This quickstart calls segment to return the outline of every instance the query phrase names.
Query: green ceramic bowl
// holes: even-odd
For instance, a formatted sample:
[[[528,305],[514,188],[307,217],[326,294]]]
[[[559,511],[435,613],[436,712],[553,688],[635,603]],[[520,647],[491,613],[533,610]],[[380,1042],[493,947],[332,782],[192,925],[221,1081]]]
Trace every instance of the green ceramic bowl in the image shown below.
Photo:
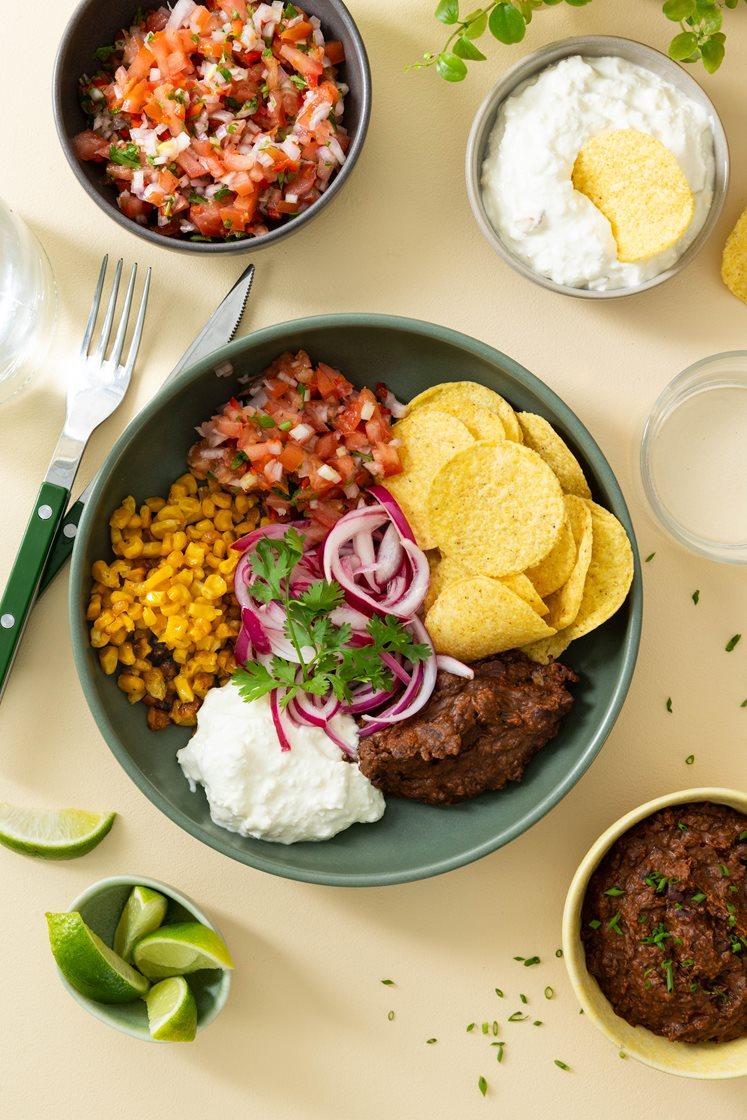
[[[517,837],[560,801],[592,762],[612,728],[628,690],[638,650],[643,608],[640,569],[628,510],[618,484],[598,445],[570,409],[544,384],[509,357],[484,344],[446,328],[404,318],[357,314],[317,316],[271,327],[235,341],[184,373],[139,414],[113,447],[100,472],[80,525],[72,565],[70,600],[73,649],[84,693],[101,732],[121,764],[148,798],[180,826],[215,849],[259,869],[290,878],[333,885],[379,885],[409,881],[445,872],[481,857]],[[105,677],[89,644],[85,613],[92,561],[109,557],[108,516],[128,493],[139,499],[166,493],[171,482],[184,471],[186,450],[194,439],[194,427],[218,409],[236,388],[235,377],[257,374],[282,351],[303,348],[361,383],[383,380],[404,400],[443,380],[473,379],[494,388],[519,409],[541,412],[570,444],[584,465],[595,499],[613,511],[625,526],[634,545],[635,579],[627,603],[607,624],[571,646],[564,659],[582,675],[576,703],[557,738],[531,763],[522,782],[457,806],[438,808],[390,798],[383,820],[373,825],[356,825],[327,842],[286,846],[240,837],[213,824],[203,792],[191,793],[174,756],[190,735],[188,730],[173,727],[156,734],[147,731],[143,707],[128,704],[113,679]],[[220,379],[213,374],[216,364],[231,362],[234,376]]]
[[[166,896],[169,904],[164,924],[195,920],[214,929],[214,925],[193,901],[168,885],[146,877],[112,876],[94,883],[69,904],[68,910],[80,912],[84,920],[108,945],[112,945],[117,923],[132,888],[137,885],[148,887]],[[61,982],[73,998],[96,1018],[122,1032],[145,1041],[154,1041],[150,1036],[145,1002],[141,999],[126,1004],[110,1005],[89,999],[73,988],[58,968]],[[214,1020],[225,1004],[231,985],[231,971],[203,970],[190,975],[187,979],[196,1001],[198,1014],[197,1027],[198,1032]]]

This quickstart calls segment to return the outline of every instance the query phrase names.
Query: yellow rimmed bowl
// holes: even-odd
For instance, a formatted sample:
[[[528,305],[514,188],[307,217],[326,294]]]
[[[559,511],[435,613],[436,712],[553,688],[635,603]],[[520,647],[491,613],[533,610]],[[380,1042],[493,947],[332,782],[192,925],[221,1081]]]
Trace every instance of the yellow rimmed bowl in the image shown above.
[[[747,1037],[724,1043],[688,1043],[668,1040],[640,1026],[633,1026],[616,1014],[594,977],[587,971],[584,948],[580,937],[581,913],[590,877],[614,843],[633,826],[661,809],[696,802],[712,802],[725,805],[747,814],[747,793],[727,788],[698,787],[680,791],[651,800],[621,817],[596,840],[580,864],[570,885],[564,908],[562,936],[564,959],[574,991],[585,1014],[603,1034],[628,1055],[647,1065],[663,1072],[701,1080],[734,1078],[747,1075]]]

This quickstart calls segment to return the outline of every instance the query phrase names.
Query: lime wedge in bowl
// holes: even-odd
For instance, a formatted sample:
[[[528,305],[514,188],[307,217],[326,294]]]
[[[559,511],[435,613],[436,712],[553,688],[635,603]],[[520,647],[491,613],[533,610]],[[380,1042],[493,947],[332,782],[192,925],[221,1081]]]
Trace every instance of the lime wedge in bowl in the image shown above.
[[[89,852],[98,845],[111,829],[116,813],[104,814],[75,809],[48,810],[23,808],[0,801],[0,844],[20,853],[52,860],[60,860],[77,858]]]
[[[174,1042],[191,1041],[195,1038],[197,1029],[197,1009],[194,997],[187,983],[182,976],[166,978],[154,985],[145,997],[151,1037],[157,1040]]]
[[[216,931],[198,922],[183,922],[165,926],[143,937],[135,946],[133,956],[135,966],[151,980],[183,975],[203,969],[232,969],[234,965],[229,951],[223,940]]]
[[[147,934],[159,928],[165,917],[168,905],[167,899],[160,893],[139,884],[133,888],[124,907],[115,932],[113,948],[126,961],[131,962],[134,944]]]
[[[58,966],[70,985],[81,994],[91,999],[110,1004],[126,1003],[144,996],[150,987],[148,980],[105,944],[86,924],[79,912],[46,913],[51,948]]]

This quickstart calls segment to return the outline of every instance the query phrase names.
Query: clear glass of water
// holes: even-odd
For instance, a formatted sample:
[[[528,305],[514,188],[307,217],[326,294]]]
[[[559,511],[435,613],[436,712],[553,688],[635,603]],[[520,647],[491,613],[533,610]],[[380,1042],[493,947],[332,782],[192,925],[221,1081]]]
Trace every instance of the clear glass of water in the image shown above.
[[[747,564],[747,349],[718,354],[699,361],[677,376],[659,396],[645,425],[641,448],[641,470],[644,489],[654,514],[669,533],[691,551],[718,561]]]
[[[42,247],[23,221],[0,200],[0,405],[8,400],[31,382],[35,375],[41,371],[53,334],[57,305],[56,288],[50,264]]]

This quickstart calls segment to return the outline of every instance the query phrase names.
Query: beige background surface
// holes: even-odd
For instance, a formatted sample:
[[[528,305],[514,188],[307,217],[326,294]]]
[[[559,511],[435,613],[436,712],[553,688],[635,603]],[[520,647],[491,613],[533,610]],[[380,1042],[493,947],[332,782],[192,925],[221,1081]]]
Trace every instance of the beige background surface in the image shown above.
[[[564,893],[577,862],[595,837],[625,810],[660,793],[697,784],[746,786],[747,759],[747,639],[729,656],[724,642],[747,627],[746,573],[687,556],[659,532],[642,506],[635,463],[640,424],[657,393],[674,374],[703,355],[746,345],[747,310],[722,288],[717,271],[721,243],[747,198],[746,108],[747,11],[728,12],[728,58],[719,76],[703,79],[723,118],[732,147],[734,177],[717,235],[685,274],[638,298],[596,304],[557,297],[516,277],[494,256],[474,226],[463,189],[462,166],[469,121],[484,94],[509,63],[548,40],[582,32],[626,34],[662,48],[669,32],[654,0],[597,0],[588,8],[542,10],[520,47],[495,47],[463,86],[449,87],[430,74],[404,74],[404,64],[441,40],[429,0],[350,0],[371,55],[376,100],[369,138],[350,185],[324,216],[280,247],[258,255],[255,287],[244,330],[321,311],[364,310],[403,313],[453,326],[499,347],[543,378],[574,408],[605,449],[631,505],[645,565],[646,619],[640,660],[627,704],[602,754],[572,793],[527,835],[477,864],[435,880],[382,890],[335,890],[285,882],[231,862],[180,831],[141,795],[109,753],[85,705],[70,656],[64,577],[37,606],[0,713],[0,797],[24,803],[114,808],[121,814],[110,837],[84,861],[46,866],[1,850],[0,1113],[12,1120],[244,1116],[273,1120],[371,1120],[382,1115],[441,1120],[488,1116],[585,1120],[613,1114],[643,1120],[737,1120],[747,1114],[744,1082],[687,1083],[624,1060],[579,1014],[556,949]],[[102,251],[154,265],[154,295],[140,368],[125,404],[92,442],[80,475],[85,483],[129,418],[147,401],[245,261],[191,259],[149,249],[98,211],[78,187],[59,150],[50,117],[49,86],[54,50],[74,0],[45,4],[30,26],[27,5],[2,0],[7,48],[3,65],[5,199],[32,223],[49,253],[60,287],[60,323],[51,360],[32,392],[0,412],[0,489],[3,495],[0,582],[4,579],[62,418],[66,358],[79,338]],[[227,933],[238,964],[232,997],[222,1017],[192,1047],[151,1047],[115,1033],[86,1015],[59,986],[46,942],[44,910],[62,908],[89,882],[119,871],[152,875],[178,886],[201,902]],[[499,1019],[508,1044],[500,1067],[483,1039],[464,1033],[469,1020]],[[523,990],[544,1027],[505,1023]],[[536,953],[544,963],[528,971],[511,958]],[[486,1101],[476,1090],[480,1073],[490,1082]],[[558,993],[551,1003],[542,998],[546,983]],[[571,1064],[572,1074],[556,1069],[554,1057]]]

